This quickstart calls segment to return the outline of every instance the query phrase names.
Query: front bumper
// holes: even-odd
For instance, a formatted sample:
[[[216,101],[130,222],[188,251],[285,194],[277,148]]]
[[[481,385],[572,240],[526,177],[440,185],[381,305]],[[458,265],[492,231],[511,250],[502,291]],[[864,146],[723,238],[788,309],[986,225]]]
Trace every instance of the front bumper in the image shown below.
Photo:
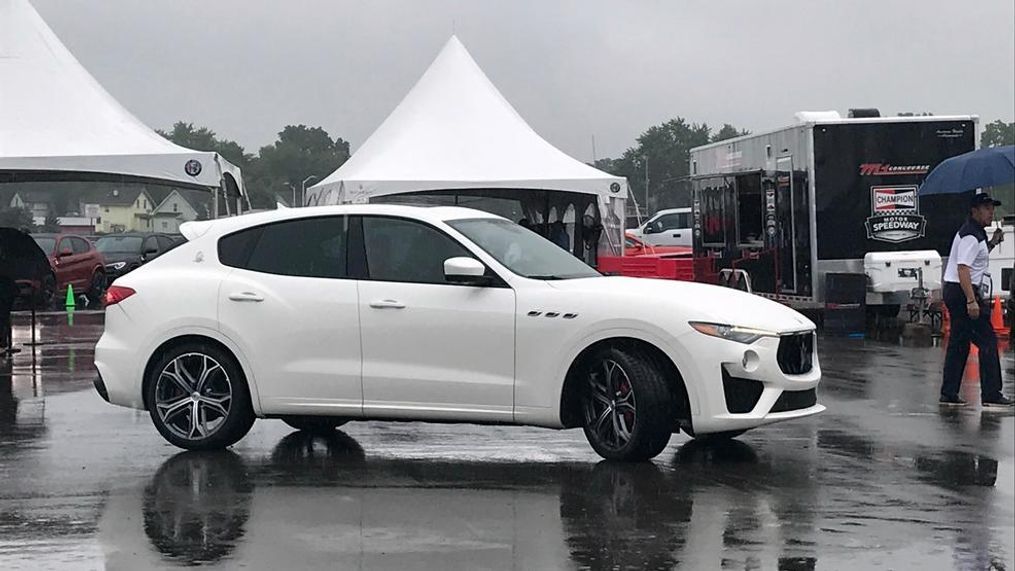
[[[809,345],[809,366],[802,366],[804,362],[786,362],[787,343],[783,343],[782,355],[779,349],[783,338],[766,337],[749,344],[711,338],[694,332],[701,339],[689,338],[695,355],[708,355],[709,359],[697,359],[696,363],[699,392],[697,410],[692,413],[692,428],[695,434],[744,430],[776,422],[814,415],[826,409],[817,402],[817,389],[821,376],[815,342]]]

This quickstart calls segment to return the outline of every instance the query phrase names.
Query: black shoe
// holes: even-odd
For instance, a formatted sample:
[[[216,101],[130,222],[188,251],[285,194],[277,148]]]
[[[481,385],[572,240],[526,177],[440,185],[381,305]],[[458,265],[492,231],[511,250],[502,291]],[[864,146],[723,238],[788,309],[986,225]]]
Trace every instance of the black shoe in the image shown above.
[[[944,406],[953,407],[957,407],[966,406],[967,402],[962,400],[958,397],[951,397],[941,396],[939,400],[939,405]]]
[[[1015,404],[1012,400],[1001,396],[990,399],[981,401],[984,408],[1004,409],[1011,409]]]

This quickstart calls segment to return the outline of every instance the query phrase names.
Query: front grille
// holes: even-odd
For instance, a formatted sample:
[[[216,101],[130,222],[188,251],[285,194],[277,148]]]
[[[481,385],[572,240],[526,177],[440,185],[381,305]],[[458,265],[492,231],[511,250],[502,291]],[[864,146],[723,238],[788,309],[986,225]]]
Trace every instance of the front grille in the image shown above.
[[[803,409],[811,407],[817,403],[816,394],[816,389],[803,390],[805,391],[784,391],[777,400],[770,412],[774,413],[779,412],[785,412]]]
[[[783,373],[791,375],[798,375],[810,372],[813,368],[814,338],[813,332],[789,335],[781,337],[777,354],[778,363]]]
[[[731,376],[723,366],[722,374],[723,387],[727,410],[731,413],[740,414],[748,413],[752,411],[761,397],[763,386],[761,382]]]

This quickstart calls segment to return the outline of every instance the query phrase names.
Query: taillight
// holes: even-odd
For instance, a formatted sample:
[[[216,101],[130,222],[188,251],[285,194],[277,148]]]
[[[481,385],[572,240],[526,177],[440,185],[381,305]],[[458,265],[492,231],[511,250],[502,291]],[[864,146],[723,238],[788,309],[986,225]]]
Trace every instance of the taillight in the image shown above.
[[[130,288],[121,286],[111,285],[107,290],[105,294],[105,306],[109,306],[117,304],[135,294],[137,292]]]

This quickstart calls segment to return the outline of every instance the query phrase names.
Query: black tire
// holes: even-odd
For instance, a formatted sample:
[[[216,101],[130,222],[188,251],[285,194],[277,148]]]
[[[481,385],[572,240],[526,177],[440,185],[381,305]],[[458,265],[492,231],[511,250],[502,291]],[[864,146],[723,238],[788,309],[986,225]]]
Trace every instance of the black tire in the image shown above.
[[[31,301],[35,308],[43,311],[52,309],[54,305],[54,301],[57,287],[55,275],[49,274],[42,279],[39,291],[36,292],[34,297]]]
[[[608,460],[631,461],[644,461],[657,456],[668,444],[673,428],[673,396],[664,376],[655,361],[637,351],[610,347],[602,350],[590,359],[584,373],[586,384],[582,391],[582,426],[589,443],[598,454]]]
[[[280,419],[292,428],[314,434],[327,435],[334,433],[337,428],[347,423],[348,419],[337,417],[315,416],[284,416]]]
[[[106,288],[106,277],[104,272],[98,269],[93,275],[86,296],[90,306],[98,305],[101,304]]]
[[[246,435],[255,420],[248,387],[242,370],[232,355],[214,345],[197,342],[180,344],[165,352],[151,368],[145,383],[145,396],[151,418],[161,435],[173,445],[190,450],[204,450],[223,449],[234,444]],[[203,371],[195,375],[193,371],[202,367]],[[193,395],[200,395],[196,402]]]

